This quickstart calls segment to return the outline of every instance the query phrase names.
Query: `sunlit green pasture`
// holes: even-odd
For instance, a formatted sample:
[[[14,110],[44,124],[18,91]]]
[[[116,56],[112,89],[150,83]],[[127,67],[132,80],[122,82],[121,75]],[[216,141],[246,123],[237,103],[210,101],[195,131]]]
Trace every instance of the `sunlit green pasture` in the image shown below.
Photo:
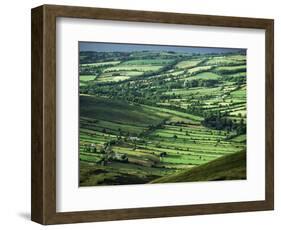
[[[201,59],[196,59],[192,60],[188,60],[179,62],[176,66],[177,68],[184,69],[188,69],[196,66],[203,60]]]

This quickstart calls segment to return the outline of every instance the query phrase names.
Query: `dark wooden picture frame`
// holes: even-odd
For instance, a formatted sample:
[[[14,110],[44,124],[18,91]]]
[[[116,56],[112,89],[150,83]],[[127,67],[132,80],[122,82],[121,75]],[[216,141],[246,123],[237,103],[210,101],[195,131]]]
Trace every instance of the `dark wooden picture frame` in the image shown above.
[[[203,15],[123,10],[81,7],[45,5],[32,9],[32,130],[32,189],[31,220],[43,224],[56,224],[82,222],[133,219],[208,214],[266,210],[274,210],[274,72],[274,21],[270,19],[247,18]],[[56,21],[56,17],[64,17],[142,22],[180,24],[227,27],[249,28],[264,29],[266,38],[265,43],[266,89],[266,123],[265,179],[265,201],[257,201],[191,205],[137,208],[94,211],[62,212],[56,212]]]

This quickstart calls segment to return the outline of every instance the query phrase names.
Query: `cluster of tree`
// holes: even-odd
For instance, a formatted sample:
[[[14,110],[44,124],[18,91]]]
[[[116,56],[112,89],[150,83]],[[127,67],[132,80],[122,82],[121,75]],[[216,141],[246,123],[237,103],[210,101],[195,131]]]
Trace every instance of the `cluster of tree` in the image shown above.
[[[206,109],[200,107],[200,106],[202,102],[198,100],[199,101],[194,101],[192,104],[187,106],[186,111],[187,113],[192,114],[198,116],[200,116],[205,117],[209,115],[209,113],[213,114],[207,110],[204,110]]]
[[[239,68],[232,68],[234,69],[228,68],[230,69],[224,68],[220,68],[220,67],[213,69],[213,72],[217,74],[234,74],[242,72],[246,72],[246,67],[242,66]]]
[[[112,64],[103,64],[101,65],[94,66],[92,65],[83,65],[85,66],[80,65],[79,68],[79,74],[82,75],[100,75],[106,67],[107,68],[115,66]]]
[[[244,77],[242,74],[242,76],[230,75],[224,75],[223,77],[225,81],[228,81],[235,82],[239,85],[247,84],[246,83],[246,72]]]
[[[93,153],[97,153],[97,149],[95,145],[91,144],[87,144],[89,145],[84,145],[84,151],[86,152]]]
[[[230,132],[231,131],[235,131],[237,135],[244,134],[246,133],[246,124],[244,123],[244,119],[240,119],[240,122],[236,122],[236,123],[232,120],[226,117],[223,117],[218,114],[216,115],[209,115],[203,119],[202,124],[203,125],[207,127],[219,130],[225,130]]]
[[[123,162],[128,162],[128,158],[127,154],[123,154],[115,153],[112,149],[111,141],[106,143],[105,143],[103,147],[102,146],[99,152],[101,154],[100,159],[97,163],[102,165],[106,165],[110,162],[114,161]]]
[[[97,67],[89,66],[80,66],[79,69],[79,73],[80,77],[82,75],[98,75],[102,73],[102,71],[103,67],[101,66]]]
[[[165,86],[166,86],[168,90],[177,89],[191,88],[198,87],[213,87],[217,86],[220,82],[220,80],[218,79],[193,79],[189,80],[188,77],[185,81],[181,80],[176,80],[168,82],[164,82],[166,83]],[[158,82],[154,82],[154,84],[156,87],[164,83],[160,81]]]
[[[247,62],[242,60],[240,61],[225,62],[218,62],[217,65],[221,67],[236,66],[245,65],[246,63]]]
[[[189,80],[185,81],[184,87],[185,86],[186,88],[201,87],[214,87],[216,86],[221,82],[217,79],[192,79],[194,80]]]

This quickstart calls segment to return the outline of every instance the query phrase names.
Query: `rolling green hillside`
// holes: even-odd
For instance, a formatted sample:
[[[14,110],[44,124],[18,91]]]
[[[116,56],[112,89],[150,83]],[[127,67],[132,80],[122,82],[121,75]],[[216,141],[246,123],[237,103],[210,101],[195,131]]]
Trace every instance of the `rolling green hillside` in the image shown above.
[[[246,177],[246,151],[242,151],[237,153],[221,157],[217,159],[207,163],[191,169],[183,171],[177,174],[172,175],[160,178],[153,181],[150,183],[166,183],[183,182],[206,181],[228,180],[232,180],[245,179]]]
[[[146,109],[140,106],[138,106],[117,100],[112,99],[110,100],[102,97],[88,96],[80,95],[80,117],[86,117],[98,120],[104,120],[112,122],[128,124],[139,125],[143,126],[146,125],[158,124],[164,116],[150,112],[149,109]]]
[[[80,186],[97,186],[154,183],[235,179],[245,178],[246,168],[245,152],[240,152],[246,149],[247,135],[246,83],[247,73],[246,53],[241,51],[224,53],[217,51],[213,53],[199,53],[155,51],[143,50],[145,51],[99,52],[86,52],[80,51],[79,70],[79,158]]]

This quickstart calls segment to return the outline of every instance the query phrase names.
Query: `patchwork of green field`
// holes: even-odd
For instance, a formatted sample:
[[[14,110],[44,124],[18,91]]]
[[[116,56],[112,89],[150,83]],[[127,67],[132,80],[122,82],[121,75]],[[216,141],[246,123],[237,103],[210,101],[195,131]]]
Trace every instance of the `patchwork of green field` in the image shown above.
[[[187,71],[188,73],[192,75],[199,73],[201,73],[203,71],[208,71],[214,67],[210,66],[195,66],[197,67],[189,68]]]
[[[209,163],[246,150],[246,55],[241,53],[194,55],[174,52],[161,52],[134,52],[98,53],[93,52],[83,53],[80,60],[80,151],[80,186],[156,183],[169,182],[165,178],[184,182],[184,178],[209,178],[223,178],[240,179],[246,177],[243,165],[230,170],[240,173],[234,174],[217,173],[212,169],[214,175],[209,177],[201,174],[196,177],[196,167],[209,168]],[[218,161],[218,166],[224,162],[230,162],[232,157],[225,160]],[[183,177],[174,175],[188,175]]]
[[[123,66],[132,65],[137,65],[135,66],[144,65],[156,65],[157,66],[161,65],[161,66],[172,62],[175,59],[138,59],[136,60],[132,60],[126,61],[122,63]]]
[[[116,71],[114,72],[105,72],[103,73],[98,77],[96,82],[116,82],[126,80],[131,78],[132,77],[140,76],[144,73],[140,71]]]
[[[128,71],[142,71],[140,72],[154,71],[158,70],[163,66],[159,65],[117,65],[119,66],[110,67],[105,69],[105,72]]]
[[[175,76],[182,76],[180,75],[184,74],[185,71],[183,70],[172,70],[174,69],[168,71],[166,72],[174,77]]]
[[[195,67],[200,63],[202,62],[202,59],[196,59],[192,60],[192,59],[190,60],[182,61],[177,64],[176,67],[182,69],[189,69]]]
[[[207,79],[217,79],[221,78],[221,76],[212,72],[209,72],[205,71],[207,72],[202,72],[191,77],[188,77],[187,80],[197,80],[202,79],[200,80],[204,79],[202,80]],[[205,70],[211,69],[209,67],[209,66],[204,66],[208,68],[203,68],[204,71]],[[202,69],[201,67],[201,70],[200,67],[196,67],[199,68],[201,71]],[[191,69],[196,69],[194,68],[193,68]]]
[[[224,155],[229,154],[243,149],[245,146],[244,140],[234,141],[227,139],[235,133],[224,131],[212,130],[202,126],[198,120],[203,119],[196,116],[161,108],[149,106],[136,106],[118,102],[114,102],[108,99],[101,99],[89,96],[80,96],[80,103],[86,106],[81,108],[80,113],[80,148],[81,176],[85,170],[84,166],[91,167],[87,164],[93,165],[96,173],[95,176],[84,176],[80,181],[82,185],[97,185],[112,184],[133,183],[147,183],[151,180],[167,175],[178,172],[183,169],[191,168],[213,160]],[[104,161],[104,157],[109,155],[111,160]],[[102,169],[102,173],[98,173],[97,168]],[[116,165],[123,167],[119,171]],[[113,180],[113,176],[118,178],[121,180]]]
[[[241,55],[237,54],[235,55],[229,55],[228,58],[229,58],[236,61],[246,61],[246,55],[244,54],[239,54]]]
[[[206,62],[207,65],[230,65],[228,66],[235,65],[244,65],[246,61],[245,55],[233,55],[229,56],[222,56],[214,57],[211,59],[210,59],[207,61]]]

